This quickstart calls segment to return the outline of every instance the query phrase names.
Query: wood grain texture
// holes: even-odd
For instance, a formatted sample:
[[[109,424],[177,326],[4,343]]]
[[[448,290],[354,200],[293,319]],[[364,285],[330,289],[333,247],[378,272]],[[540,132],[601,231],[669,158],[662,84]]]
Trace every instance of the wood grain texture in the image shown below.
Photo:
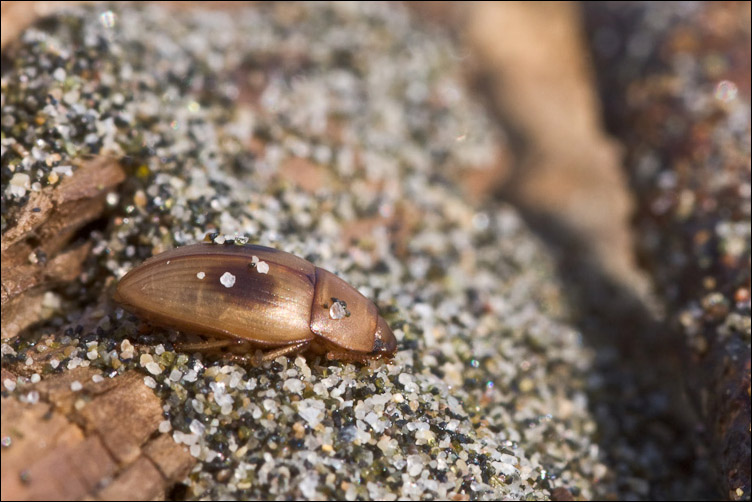
[[[82,161],[71,177],[64,178],[59,184],[47,187],[31,194],[28,202],[21,208],[9,214],[9,224],[0,240],[0,251],[2,258],[2,289],[0,293],[0,304],[2,308],[2,339],[12,338],[25,327],[42,319],[43,315],[41,304],[44,293],[55,285],[73,280],[79,276],[81,264],[88,254],[90,244],[69,245],[75,234],[82,227],[100,216],[105,206],[105,196],[125,179],[125,173],[116,160],[108,157],[93,157]]]
[[[23,403],[14,397],[3,397],[1,435],[10,439],[10,445],[2,449],[2,500],[77,500],[85,498],[106,499],[151,499],[164,498],[166,487],[184,477],[195,462],[185,447],[175,443],[169,435],[154,435],[162,417],[161,402],[143,382],[143,376],[133,371],[95,384],[90,377],[98,371],[88,368],[78,369],[49,377],[34,388],[40,395],[40,401],[34,404]],[[72,381],[84,382],[83,389],[77,393],[70,390]],[[15,375],[4,369],[2,377],[14,379]]]

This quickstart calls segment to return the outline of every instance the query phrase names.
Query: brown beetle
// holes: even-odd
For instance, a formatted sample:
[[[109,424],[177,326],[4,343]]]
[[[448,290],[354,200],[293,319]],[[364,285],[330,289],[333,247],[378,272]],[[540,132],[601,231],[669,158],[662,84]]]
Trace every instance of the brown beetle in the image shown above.
[[[218,338],[217,342],[198,345],[191,348],[210,349],[236,345],[235,352],[253,347],[271,349],[264,354],[263,360],[271,360],[279,356],[296,354],[305,351],[326,355],[328,359],[364,361],[368,359],[394,356],[396,349],[396,338],[374,304],[337,276],[289,253],[258,245],[212,244],[197,244],[177,248],[152,257],[125,275],[119,282],[114,298],[125,308],[154,324]]]

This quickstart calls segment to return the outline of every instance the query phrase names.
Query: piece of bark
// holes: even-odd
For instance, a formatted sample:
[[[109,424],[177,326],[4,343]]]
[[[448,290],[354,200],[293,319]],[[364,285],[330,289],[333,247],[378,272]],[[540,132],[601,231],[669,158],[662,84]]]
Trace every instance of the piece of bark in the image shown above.
[[[2,449],[2,498],[24,500],[73,500],[86,498],[107,499],[149,499],[162,498],[171,485],[185,476],[196,461],[183,446],[176,444],[169,435],[159,435],[151,440],[162,418],[161,402],[143,382],[143,375],[132,371],[95,384],[90,378],[99,371],[90,368],[78,368],[48,377],[35,385],[25,385],[22,395],[37,392],[39,401],[34,403],[22,403],[16,396],[2,397],[2,436],[11,442]],[[15,380],[15,375],[5,369],[1,378]],[[81,389],[74,391],[70,385],[74,382],[81,383]]]
[[[195,461],[187,452],[186,447],[175,442],[170,434],[162,434],[145,445],[142,449],[144,455],[150,459],[159,470],[164,479],[176,481],[184,478],[189,472]]]
[[[81,264],[88,254],[90,244],[84,243],[71,248],[66,247],[79,229],[101,215],[105,207],[105,196],[125,179],[125,173],[116,160],[108,157],[95,157],[81,162],[80,167],[58,184],[33,193],[24,206],[12,210],[9,218],[10,224],[0,239],[0,252],[2,256],[2,291],[0,295],[0,305],[2,309],[2,339],[9,339],[29,325],[42,319],[42,303],[43,293],[57,284],[74,280],[80,273]]]
[[[64,6],[70,2],[40,1],[29,2],[13,1],[4,1],[0,6],[1,20],[0,25],[2,29],[0,31],[0,47],[4,48],[9,43],[18,37],[23,30],[38,18],[50,14]]]
[[[110,391],[93,399],[79,413],[89,429],[102,437],[109,450],[119,463],[128,463],[133,461],[140,455],[140,447],[156,429],[162,419],[161,402],[144,383],[144,376],[138,373],[131,372],[119,378],[119,385]],[[122,419],[118,427],[113,427],[113,420],[119,420],[115,417],[128,417],[127,421]]]
[[[87,439],[79,427],[69,422],[62,414],[54,412],[49,404],[41,402],[33,405],[20,403],[15,397],[2,398],[2,437],[10,439],[11,445],[2,450],[2,500],[61,500],[78,499],[91,492],[96,482],[110,475],[114,470],[114,464],[96,437]]]
[[[565,247],[578,247],[572,254],[583,254],[583,260],[595,261],[605,273],[626,287],[642,292],[647,289],[647,283],[637,267],[632,253],[633,239],[629,225],[629,217],[633,204],[620,163],[620,151],[615,142],[604,134],[600,118],[600,105],[595,89],[593,73],[587,59],[577,5],[571,2],[535,4],[522,2],[488,3],[480,2],[469,11],[465,38],[473,54],[476,77],[488,93],[511,136],[510,144],[515,154],[517,165],[509,178],[495,185],[506,198],[522,208],[550,238],[561,239],[566,235]]]
[[[100,500],[153,500],[164,497],[164,491],[162,488],[162,477],[156,466],[147,457],[139,457],[133,462],[111,483],[96,494],[96,498]]]
[[[3,298],[7,300],[2,304],[2,340],[11,338],[29,325],[45,318],[44,301],[47,288],[57,284],[74,280],[81,274],[81,264],[88,254],[91,247],[91,243],[85,243],[57,255],[45,265],[37,264],[22,264],[15,266],[2,266]]]

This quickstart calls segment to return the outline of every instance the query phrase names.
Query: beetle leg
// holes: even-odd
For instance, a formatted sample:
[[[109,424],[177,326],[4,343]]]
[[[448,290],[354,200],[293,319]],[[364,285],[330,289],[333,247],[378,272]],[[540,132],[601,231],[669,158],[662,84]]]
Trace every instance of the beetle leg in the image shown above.
[[[182,352],[207,352],[237,344],[236,340],[227,339],[229,340],[216,340],[191,343],[178,343],[174,344],[176,350]]]
[[[282,347],[277,349],[271,350],[263,354],[260,360],[261,362],[272,361],[277,358],[281,356],[295,355],[303,351],[311,344],[311,340],[307,340],[299,343]]]
[[[250,364],[254,366],[257,366],[264,362],[272,361],[281,356],[287,356],[297,354],[305,350],[310,345],[311,341],[305,341],[275,349],[270,350],[267,352],[258,351],[253,355],[244,355],[235,353],[231,354],[225,354],[224,359],[230,362],[242,364]]]
[[[361,354],[349,351],[344,350],[336,351],[333,350],[326,353],[326,359],[330,361],[335,360],[346,362],[357,362],[364,363],[371,359],[378,358],[367,354]]]

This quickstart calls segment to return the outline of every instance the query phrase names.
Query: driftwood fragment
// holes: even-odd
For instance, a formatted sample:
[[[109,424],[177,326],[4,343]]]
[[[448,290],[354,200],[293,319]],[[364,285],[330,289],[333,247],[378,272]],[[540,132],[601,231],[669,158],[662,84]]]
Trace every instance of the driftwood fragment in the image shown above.
[[[89,368],[78,368],[46,379],[34,388],[40,397],[39,403],[23,403],[15,397],[2,397],[2,438],[9,438],[10,444],[2,450],[2,498],[21,500],[81,499],[89,497],[100,499],[148,499],[163,498],[166,489],[187,474],[195,461],[186,448],[175,443],[169,435],[160,434],[153,438],[162,419],[161,402],[143,382],[143,375],[133,371],[95,384],[90,378],[99,371]],[[83,384],[80,391],[70,390],[74,380]],[[13,376],[9,371],[3,371],[3,380]]]
[[[565,240],[562,245],[574,248],[602,269],[606,275],[639,292],[646,289],[645,278],[640,274],[632,255],[633,238],[629,225],[629,215],[633,205],[626,178],[620,167],[620,152],[615,142],[605,134],[601,123],[599,102],[581,28],[577,5],[569,2],[547,4],[545,9],[522,2],[480,3],[469,12],[467,22],[467,41],[476,59],[476,78],[509,131],[515,166],[511,175],[498,179],[495,187],[508,199],[520,207],[528,220],[536,220],[535,225],[550,239]]]
[[[56,284],[73,280],[80,274],[80,266],[88,254],[89,243],[69,247],[70,242],[80,228],[99,217],[104,209],[106,195],[125,179],[125,173],[116,160],[108,157],[96,157],[82,162],[79,168],[57,185],[48,187],[32,194],[27,203],[9,217],[12,222],[0,239],[0,252],[2,256],[2,291],[0,295],[0,305],[2,309],[2,339],[9,339],[27,326],[41,319],[43,294]]]

